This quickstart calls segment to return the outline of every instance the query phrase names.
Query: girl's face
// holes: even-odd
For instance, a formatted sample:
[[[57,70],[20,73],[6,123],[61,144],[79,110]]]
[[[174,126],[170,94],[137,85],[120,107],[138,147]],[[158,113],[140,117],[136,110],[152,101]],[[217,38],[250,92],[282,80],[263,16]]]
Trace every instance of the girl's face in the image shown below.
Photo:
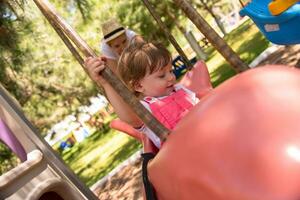
[[[174,86],[176,79],[175,75],[174,75],[171,62],[169,64],[164,67],[160,70],[156,71],[151,74],[147,73],[145,77],[140,81],[136,87],[136,91],[141,93],[145,96],[148,96],[157,97],[169,95],[174,90]]]
[[[112,49],[114,52],[120,56],[124,49],[127,45],[127,38],[125,33],[123,34],[122,34],[116,38],[108,42],[108,44]]]

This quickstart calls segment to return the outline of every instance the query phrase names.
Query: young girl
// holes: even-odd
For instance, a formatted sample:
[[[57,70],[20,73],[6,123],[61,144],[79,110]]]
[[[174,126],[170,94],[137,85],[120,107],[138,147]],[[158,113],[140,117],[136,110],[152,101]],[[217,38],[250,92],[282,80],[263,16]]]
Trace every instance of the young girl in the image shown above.
[[[171,56],[168,50],[160,44],[141,42],[134,43],[124,50],[120,58],[118,65],[118,73],[124,82],[140,100],[143,105],[162,123],[169,129],[173,129],[183,116],[199,101],[196,94],[181,85],[176,83],[175,75],[173,73]],[[100,83],[104,88],[109,99],[120,119],[128,123],[140,131],[146,134],[155,145],[159,148],[161,147],[161,141],[150,129],[143,125],[143,122],[135,115],[131,109],[109,85],[98,74],[104,67],[104,63],[99,60],[98,65],[93,67],[87,68],[92,78]]]
[[[180,84],[176,84],[176,79],[173,71],[171,62],[172,60],[170,53],[165,47],[160,44],[141,42],[129,46],[122,54],[118,66],[118,71],[123,81],[134,93],[140,100],[140,101],[158,120],[168,128],[172,130],[184,115],[199,101],[195,94]],[[139,130],[147,135],[159,149],[161,144],[158,137],[147,127],[143,125]]]

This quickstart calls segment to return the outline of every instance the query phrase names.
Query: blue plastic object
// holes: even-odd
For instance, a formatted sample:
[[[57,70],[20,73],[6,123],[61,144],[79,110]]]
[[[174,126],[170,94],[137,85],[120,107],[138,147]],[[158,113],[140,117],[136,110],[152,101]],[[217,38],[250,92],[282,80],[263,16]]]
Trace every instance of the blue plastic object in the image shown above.
[[[173,58],[172,64],[174,69],[173,70],[174,75],[175,74],[177,80],[182,74],[184,74],[186,72],[186,68],[187,68],[183,61],[182,57],[179,54],[174,60]],[[197,61],[196,57],[195,57],[190,60],[191,64],[195,64]]]
[[[68,142],[64,141],[62,141],[59,146],[60,149],[63,150],[64,150],[71,147],[70,143],[69,145]]]
[[[268,4],[273,0],[253,0],[245,6],[240,12],[240,16],[249,16],[254,22],[260,30],[266,37],[269,40],[273,43],[282,45],[299,44],[300,42],[300,3],[297,3],[281,14],[273,17],[268,8]]]

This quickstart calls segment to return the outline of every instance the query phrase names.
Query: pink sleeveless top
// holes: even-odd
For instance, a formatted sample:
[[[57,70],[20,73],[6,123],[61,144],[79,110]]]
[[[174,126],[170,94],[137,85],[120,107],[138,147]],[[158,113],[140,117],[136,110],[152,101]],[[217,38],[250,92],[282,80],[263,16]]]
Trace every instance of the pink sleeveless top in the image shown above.
[[[185,90],[181,88],[168,96],[164,98],[160,99],[152,97],[145,97],[143,100],[148,103],[151,111],[154,116],[163,124],[168,128],[172,130],[184,115],[188,113],[188,112],[193,106],[194,105],[190,97]]]

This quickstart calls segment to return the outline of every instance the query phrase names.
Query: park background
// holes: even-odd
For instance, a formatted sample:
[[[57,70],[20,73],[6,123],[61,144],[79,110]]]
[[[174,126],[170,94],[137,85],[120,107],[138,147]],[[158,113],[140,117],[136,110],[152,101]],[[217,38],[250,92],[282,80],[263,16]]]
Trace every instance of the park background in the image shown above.
[[[0,1],[0,79],[1,83],[12,95],[18,101],[29,120],[33,123],[43,136],[52,139],[57,137],[61,139],[52,144],[54,148],[82,181],[91,186],[126,159],[142,147],[138,142],[126,135],[109,128],[109,122],[116,117],[109,105],[105,104],[96,108],[93,112],[89,112],[88,107],[94,105],[92,98],[102,98],[100,92],[75,60],[37,8],[32,1]],[[167,40],[141,1],[136,0],[120,1],[78,0],[52,1],[59,12],[78,32],[99,55],[99,42],[102,36],[100,27],[100,23],[113,16],[119,18],[122,23],[148,39],[164,42],[175,57],[177,53]],[[248,19],[239,17],[238,12],[241,7],[238,1],[216,0],[193,0],[191,2],[206,20],[235,51],[245,63],[249,64],[270,45],[254,24]],[[195,55],[188,44],[182,32],[191,31],[196,37],[208,57],[206,61],[210,72],[212,83],[214,87],[236,74],[235,72],[216,50],[210,44],[206,45],[200,33],[176,6],[169,0],[160,1],[152,0],[155,8],[170,31],[191,59]],[[20,162],[7,147],[0,143],[0,175],[15,166]],[[68,141],[68,145],[60,148],[61,141],[66,141],[76,132],[78,127],[88,129],[88,134],[77,142]],[[60,131],[55,129],[62,121],[67,127]],[[90,115],[84,120],[79,120],[80,115]]]

